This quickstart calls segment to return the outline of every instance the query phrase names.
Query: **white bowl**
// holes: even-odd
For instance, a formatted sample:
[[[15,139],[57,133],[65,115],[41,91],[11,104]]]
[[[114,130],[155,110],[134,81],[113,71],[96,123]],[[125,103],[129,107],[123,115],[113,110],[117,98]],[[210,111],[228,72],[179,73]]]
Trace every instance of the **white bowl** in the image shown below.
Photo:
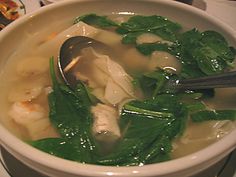
[[[34,13],[25,16],[10,25],[0,32],[0,49],[1,53],[0,66],[2,68],[10,55],[20,45],[24,45],[24,39],[40,33],[43,29],[48,28],[53,29],[56,23],[61,22],[72,23],[74,18],[79,15],[91,12],[99,14],[122,13],[156,14],[165,16],[172,20],[176,21],[187,27],[196,27],[201,30],[211,29],[222,33],[232,46],[236,46],[236,33],[229,27],[202,11],[187,5],[171,1],[161,0],[121,0],[117,1],[107,0],[99,0],[95,1],[89,0],[65,1],[45,7]],[[17,138],[4,127],[0,124],[0,137],[1,145],[14,156],[21,161],[36,170],[46,175],[60,177],[85,176],[91,176],[95,177],[102,176],[141,176],[145,177],[152,176],[181,177],[192,175],[207,168],[229,154],[236,146],[236,129],[231,133],[219,141],[202,150],[185,157],[157,164],[146,165],[141,167],[108,167],[77,163],[52,156],[33,148]]]

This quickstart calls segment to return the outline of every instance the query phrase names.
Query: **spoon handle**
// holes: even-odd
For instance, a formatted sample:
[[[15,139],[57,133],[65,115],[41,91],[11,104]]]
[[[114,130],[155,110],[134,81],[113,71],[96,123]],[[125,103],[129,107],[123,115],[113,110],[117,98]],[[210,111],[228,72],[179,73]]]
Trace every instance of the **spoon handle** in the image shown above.
[[[236,87],[236,71],[232,71],[234,72],[229,72],[212,76],[208,76],[204,77],[191,79],[179,80],[178,84],[177,82],[176,84],[176,88],[179,89],[200,89],[219,88],[223,88],[232,87]]]

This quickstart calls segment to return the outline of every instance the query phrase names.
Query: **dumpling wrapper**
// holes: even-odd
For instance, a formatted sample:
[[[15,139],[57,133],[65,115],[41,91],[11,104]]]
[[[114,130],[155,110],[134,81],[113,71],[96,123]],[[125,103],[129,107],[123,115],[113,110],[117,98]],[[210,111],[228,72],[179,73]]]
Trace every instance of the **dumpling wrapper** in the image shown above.
[[[84,55],[80,58],[83,60],[91,60],[86,62],[81,60],[77,69],[77,73],[75,73],[78,79],[83,80],[85,77],[87,80],[87,82],[90,87],[95,90],[100,89],[104,89],[104,94],[105,95],[101,96],[102,91],[99,90],[99,95],[96,95],[98,92],[94,91],[93,94],[104,103],[108,103],[113,105],[117,104],[125,99],[135,98],[134,89],[132,83],[132,77],[127,74],[121,65],[112,60],[109,56],[96,53],[93,48],[90,47],[83,50],[82,52]],[[92,85],[88,83],[93,83]]]

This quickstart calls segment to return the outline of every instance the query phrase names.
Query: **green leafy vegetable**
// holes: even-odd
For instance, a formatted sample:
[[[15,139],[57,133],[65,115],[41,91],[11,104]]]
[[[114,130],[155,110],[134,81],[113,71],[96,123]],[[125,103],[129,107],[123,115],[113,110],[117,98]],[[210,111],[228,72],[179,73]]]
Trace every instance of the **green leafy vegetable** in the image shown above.
[[[152,30],[142,31],[134,32],[130,32],[126,34],[125,33],[122,39],[122,43],[125,44],[136,44],[136,41],[138,37],[139,36],[145,33],[149,33],[154,34],[160,37],[165,40],[169,41],[173,41],[173,43],[176,39],[176,34],[167,28],[159,28],[161,29]]]
[[[206,31],[202,33],[195,29],[182,33],[179,37],[176,44],[172,47],[172,51],[174,51],[183,64],[181,75],[185,78],[200,77],[206,75],[211,75],[220,73],[224,72],[226,68],[231,67],[235,56],[235,54],[228,45],[226,41],[222,35],[214,31]]]
[[[142,32],[133,32],[131,33],[125,34],[122,39],[122,43],[125,44],[136,44],[137,37],[141,35],[142,34],[144,33]]]
[[[167,84],[170,80],[177,80],[178,78],[178,76],[166,72],[162,70],[155,70],[157,71],[149,72],[147,73],[134,75],[135,79],[135,84],[139,86],[142,90],[142,91],[147,98],[154,98],[160,94],[167,93],[175,93],[176,91],[172,88],[168,87]]]
[[[137,45],[136,47],[139,52],[145,55],[150,55],[153,53],[151,52],[158,51],[164,51],[169,53],[173,53],[172,52],[170,48],[169,45],[165,44],[166,43],[162,43],[156,42],[158,43],[146,43]]]
[[[81,162],[92,163],[94,160],[97,151],[95,143],[92,137],[90,129],[92,122],[92,118],[90,110],[91,103],[86,90],[83,85],[84,84],[79,83],[74,91],[67,86],[58,82],[55,74],[53,58],[50,58],[50,68],[53,85],[53,92],[50,93],[48,98],[50,111],[49,116],[53,126],[57,128],[61,137],[67,142],[71,142],[68,146],[72,145],[71,149],[75,149],[74,160]],[[43,143],[50,143],[52,140],[51,144],[58,140],[52,139],[48,139],[37,144],[36,142],[34,145],[41,149],[48,151]],[[60,151],[54,155],[62,156],[66,156],[65,151]]]
[[[99,16],[95,14],[88,14],[86,15],[80,16],[75,19],[74,23],[77,23],[81,21],[90,25],[94,25],[102,28],[112,27],[116,27],[119,25],[113,21],[109,19],[105,16]]]
[[[161,16],[154,15],[152,16],[144,16],[138,15],[132,17],[126,22],[120,24],[116,31],[119,33],[124,35],[122,42],[125,44],[136,44],[137,37],[145,33],[151,33],[156,35],[166,40],[171,41],[175,41],[176,39],[176,32],[181,29],[180,25],[169,20]]]
[[[184,129],[187,117],[187,111],[182,104],[178,100],[176,96],[170,95],[160,95],[156,98],[151,100],[141,101],[132,101],[126,104],[123,109],[120,122],[124,135],[123,139],[120,143],[115,151],[111,154],[100,159],[98,163],[105,165],[138,165],[159,162],[170,159],[169,154],[172,148],[171,143],[172,139],[180,133],[182,133],[183,129]]]
[[[200,111],[195,113],[191,115],[191,118],[193,122],[199,122],[211,120],[236,120],[236,110],[221,110],[213,111],[203,110],[205,111]]]
[[[123,34],[129,33],[130,32],[145,31],[156,30],[162,28],[167,28],[173,31],[178,31],[181,27],[180,25],[169,20],[168,19],[161,16],[154,15],[150,16],[145,16],[138,15],[131,17],[128,21],[121,24],[117,31]]]
[[[64,139],[60,138],[45,138],[47,139],[43,139],[35,141],[29,142],[29,144],[39,149],[52,155],[54,155],[65,159],[72,160],[76,161],[77,154],[76,150],[69,142]]]

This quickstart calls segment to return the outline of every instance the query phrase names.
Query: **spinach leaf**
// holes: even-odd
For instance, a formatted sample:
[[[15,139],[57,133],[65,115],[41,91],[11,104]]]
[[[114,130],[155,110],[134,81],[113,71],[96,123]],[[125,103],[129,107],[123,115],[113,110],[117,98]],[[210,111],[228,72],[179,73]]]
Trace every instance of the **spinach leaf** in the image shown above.
[[[97,26],[102,28],[115,27],[119,26],[118,24],[108,18],[106,17],[108,16],[99,16],[95,14],[85,14],[87,15],[80,16],[75,19],[74,23],[79,23],[77,22],[83,21],[83,22],[88,24],[91,25]]]
[[[159,29],[154,30],[150,31],[154,34],[156,34],[156,35],[161,37],[162,39],[173,42],[177,39],[177,33],[176,35],[177,30],[172,30],[169,28],[161,28]]]
[[[181,61],[183,65],[182,69],[181,76],[185,78],[200,77],[206,75],[211,75],[220,73],[224,72],[227,68],[232,67],[232,63],[236,54],[228,44],[222,35],[214,31],[206,31],[201,33],[196,29],[194,29],[179,35],[178,39],[172,47],[172,51],[175,51],[176,55]]]
[[[150,144],[148,149],[144,149],[142,153],[140,153],[135,156],[129,158],[121,165],[124,166],[138,166],[146,164],[156,163],[166,161],[171,159],[170,154],[172,147],[171,142],[168,137],[162,136],[158,138]]]
[[[52,58],[51,61],[51,72],[53,84],[53,92],[50,93],[48,97],[49,105],[50,110],[49,115],[51,121],[54,126],[57,127],[60,134],[63,138],[72,138],[78,134],[79,134],[81,129],[82,129],[82,124],[80,123],[84,120],[85,122],[87,118],[88,115],[89,117],[87,105],[85,105],[83,100],[78,97],[75,92],[74,92],[67,86],[63,84],[58,83],[56,79],[55,72],[53,66]]]
[[[50,93],[48,98],[50,111],[49,114],[50,120],[53,125],[57,129],[63,140],[71,143],[67,146],[71,146],[71,149],[75,149],[75,153],[74,160],[81,162],[93,163],[97,152],[96,145],[94,141],[90,132],[92,120],[92,117],[90,113],[90,109],[91,103],[86,90],[83,85],[84,84],[79,83],[75,91],[71,90],[68,86],[59,83],[56,77],[54,69],[54,62],[52,57],[50,60],[50,69],[53,85],[53,92]],[[43,142],[35,145],[39,148],[41,148],[44,146]],[[64,151],[59,151],[63,154],[56,154],[59,156],[65,156]],[[46,142],[54,141],[49,139]]]
[[[154,15],[152,16],[145,16],[137,15],[132,17],[128,20],[129,21],[120,24],[116,31],[119,33],[124,35],[122,41],[123,44],[136,44],[137,37],[145,33],[151,33],[156,35],[159,36],[165,40],[171,41],[175,41],[176,39],[176,33],[181,27],[180,25],[169,20],[161,16]]]
[[[205,110],[201,111],[195,113],[191,115],[191,118],[193,122],[199,122],[211,120],[232,120],[232,121],[236,120],[236,110],[218,110],[214,111]]]
[[[145,33],[151,33],[156,35],[160,37],[165,40],[174,42],[176,39],[176,34],[167,28],[160,28],[160,29],[144,31],[132,32],[125,34],[122,39],[122,43],[125,44],[136,44],[136,41],[138,37],[139,36]]]
[[[198,65],[202,72],[203,72],[207,75],[211,75],[218,74],[223,72],[225,68],[225,64],[223,59],[222,61],[219,57],[218,59],[218,53],[210,47],[208,46],[204,46],[195,50],[193,54],[196,56],[196,60],[198,64]]]
[[[72,160],[76,161],[78,159],[74,158],[77,157],[77,152],[75,148],[66,140],[61,138],[45,138],[47,139],[43,139],[35,141],[29,142],[29,144],[36,148],[37,148],[52,155],[60,157],[64,159]]]
[[[203,43],[210,46],[215,52],[217,52],[219,57],[223,60],[230,66],[232,66],[232,63],[234,59],[236,53],[235,52],[233,49],[233,47],[229,47],[227,42],[224,37],[220,34],[214,31],[206,31],[202,33],[202,40],[201,38],[202,43]]]
[[[160,43],[158,42],[156,43],[146,43],[137,45],[136,48],[138,51],[144,55],[148,55],[147,56],[152,54],[152,52],[157,51],[166,51],[164,52],[172,53],[171,48],[169,47],[170,46],[164,43]]]
[[[144,33],[142,32],[133,32],[131,33],[125,34],[122,39],[122,43],[125,44],[136,44],[137,37],[141,35],[142,34]]]
[[[125,129],[123,130],[128,129],[124,132],[125,134],[122,140],[119,144],[117,150],[111,154],[107,156],[100,159],[99,163],[103,164],[104,165],[121,165],[125,164],[128,165],[127,163],[127,159],[128,161],[132,159],[141,153],[143,153],[146,148],[150,146],[155,139],[158,134],[161,134],[164,129],[165,125],[166,125],[172,121],[172,119],[168,120],[164,119],[156,120],[152,114],[152,118],[146,118],[148,114],[142,113],[144,114],[142,116],[140,112],[138,116],[130,116],[130,113],[124,113],[123,111],[123,115],[121,118],[121,124],[123,124],[124,128]],[[126,110],[126,112],[128,112],[131,110]],[[138,111],[142,111],[144,110],[140,110]],[[149,112],[151,111],[146,111]]]
[[[196,29],[192,29],[192,30],[187,31],[179,35],[177,40],[171,47],[173,54],[174,55],[181,61],[182,65],[182,67],[180,75],[183,78],[194,78],[204,76],[206,75],[199,69],[197,62],[194,57],[193,54],[194,50],[199,46],[199,41],[201,37],[201,33]]]
[[[149,73],[140,75],[135,78],[137,79],[135,79],[139,86],[141,87],[142,91],[146,97],[154,97],[159,93],[160,93],[164,85],[167,80],[167,79],[164,72],[160,71],[156,71]]]
[[[198,63],[198,64],[202,71],[208,75],[210,75],[220,73],[224,71],[226,67],[232,67],[232,63],[234,59],[235,55],[231,50],[226,41],[222,35],[214,31],[206,31],[201,34],[202,36],[200,42],[204,45],[197,50],[196,50],[194,54]]]
[[[130,32],[145,31],[156,30],[162,28],[167,28],[171,30],[172,31],[178,31],[181,27],[180,25],[171,21],[164,17],[155,15],[150,16],[146,16],[136,15],[137,16],[132,16],[127,22],[121,23],[120,27],[117,30],[118,33],[125,34]]]
[[[206,108],[205,104],[204,104],[201,102],[197,102],[190,104],[186,104],[186,107],[190,113],[196,112],[199,111],[207,109]]]
[[[117,148],[113,153],[109,155],[99,159],[98,163],[105,165],[126,165],[126,166],[147,164],[156,162],[160,162],[171,158],[169,155],[172,148],[171,143],[172,139],[180,133],[182,133],[182,127],[183,129],[186,122],[187,114],[186,110],[180,102],[178,102],[178,98],[172,95],[167,94],[165,95],[159,95],[157,98],[143,101],[132,101],[124,105],[121,117],[120,122],[123,132],[123,139],[120,143]]]
[[[139,74],[135,75],[135,84],[139,86],[142,90],[142,91],[147,98],[151,98],[150,97],[154,98],[158,95],[164,93],[172,93],[175,91],[171,88],[167,87],[167,82],[171,80],[176,80],[177,78],[177,76],[166,72],[162,70],[157,70],[152,72],[141,74],[141,75]]]

